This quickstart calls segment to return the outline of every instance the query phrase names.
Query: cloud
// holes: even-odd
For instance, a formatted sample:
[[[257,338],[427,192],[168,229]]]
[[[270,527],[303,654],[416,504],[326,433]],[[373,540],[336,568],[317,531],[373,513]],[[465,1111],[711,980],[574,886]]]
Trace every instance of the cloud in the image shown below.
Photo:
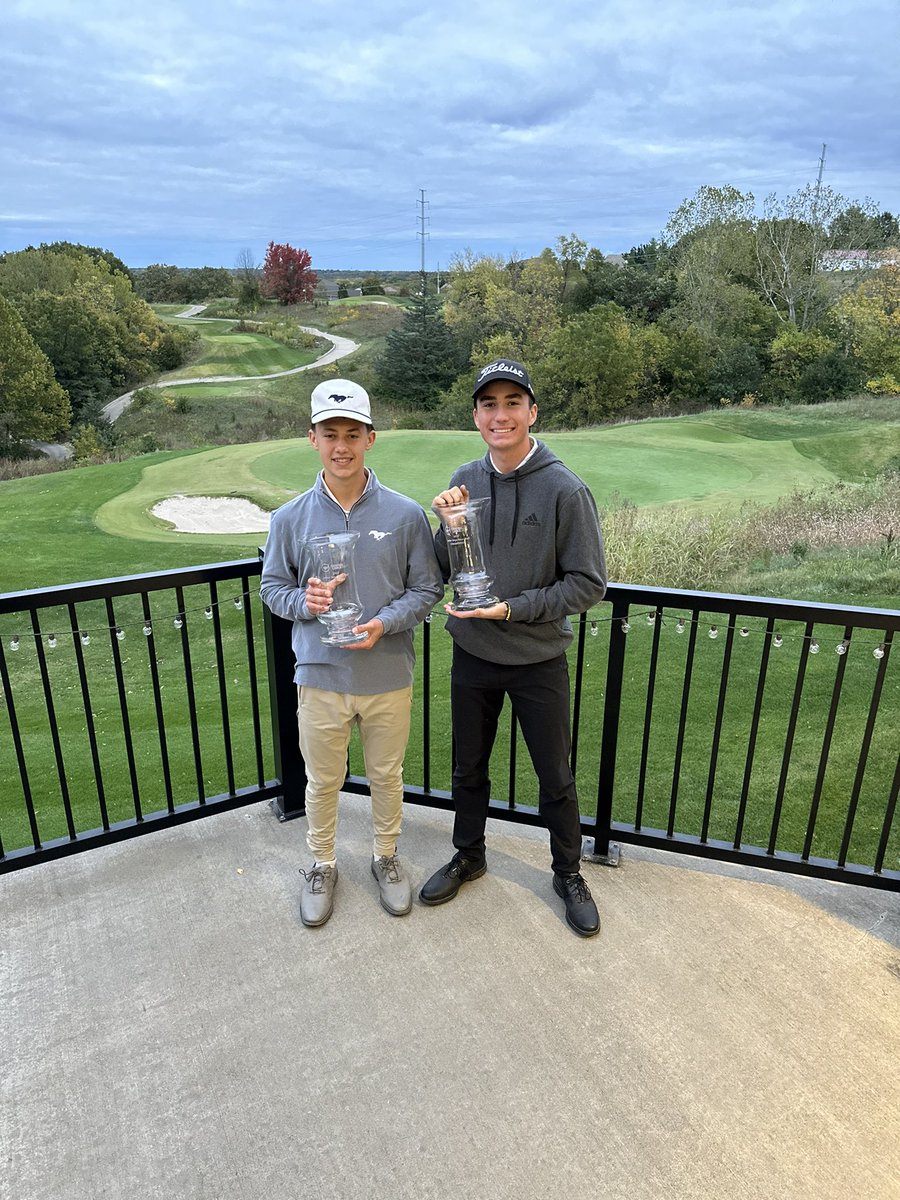
[[[418,189],[427,189],[431,263],[466,246],[530,253],[573,230],[605,251],[620,251],[659,232],[673,208],[703,184],[731,183],[761,198],[772,189],[784,194],[814,178],[822,142],[827,142],[826,180],[854,197],[871,194],[886,208],[900,209],[894,51],[900,21],[892,1],[864,0],[851,8],[805,0],[695,4],[685,0],[586,2],[568,0],[549,6],[452,0],[442,6],[375,0],[352,11],[333,1],[161,1],[144,11],[106,0],[18,0],[6,10],[0,49],[0,155],[9,168],[0,206],[0,250],[55,236],[109,246],[129,261],[232,262],[239,247],[252,244],[260,255],[270,237],[308,246],[319,266],[416,266]]]

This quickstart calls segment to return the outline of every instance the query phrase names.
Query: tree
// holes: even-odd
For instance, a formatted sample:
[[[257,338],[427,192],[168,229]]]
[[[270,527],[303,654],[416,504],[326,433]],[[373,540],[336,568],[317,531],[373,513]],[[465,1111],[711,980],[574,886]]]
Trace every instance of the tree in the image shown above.
[[[713,332],[723,308],[723,286],[731,285],[745,286],[752,283],[754,272],[753,245],[753,217],[754,199],[751,193],[742,193],[730,186],[722,188],[703,186],[692,199],[684,201],[670,217],[666,233],[673,243],[671,253],[680,295],[680,305],[690,323],[707,335]]]
[[[122,351],[119,331],[110,315],[99,310],[77,295],[70,294],[59,296],[43,291],[37,291],[21,301],[19,310],[26,328],[52,364],[56,378],[70,396],[76,416],[83,406],[94,400],[105,400],[114,389],[123,387],[127,378],[127,361]]]
[[[828,185],[809,184],[781,202],[773,193],[767,197],[762,218],[756,228],[757,275],[759,288],[782,321],[805,331],[812,329],[821,319],[828,306],[834,287],[828,288],[822,273],[826,255],[838,248],[844,251],[860,249],[866,236],[867,218],[875,219],[875,210],[870,201],[848,207],[846,199]]]
[[[140,297],[151,303],[175,303],[183,300],[179,276],[179,270],[176,266],[156,263],[149,266],[138,272],[134,289]]]
[[[838,249],[859,248],[869,250],[878,250],[900,243],[900,227],[896,218],[889,211],[875,212],[870,201],[864,205],[852,204],[834,218],[829,231],[833,245]]]
[[[51,363],[29,334],[14,306],[0,295],[0,448],[5,449],[13,442],[28,438],[47,440],[59,436],[68,428],[71,412],[68,396],[55,379]]]
[[[644,350],[641,331],[631,326],[624,311],[611,302],[574,317],[555,333],[546,357],[536,365],[533,374],[537,392],[546,411],[573,425],[596,423],[606,418],[636,396],[644,374]]]
[[[109,250],[63,241],[51,243],[42,243],[39,249],[55,253],[67,254],[77,256],[84,254],[95,263],[102,261],[106,263],[110,271],[121,275],[128,279],[130,283],[134,286],[134,278],[131,271],[121,259]]]
[[[278,244],[270,242],[267,250],[260,289],[262,295],[276,298],[281,305],[312,303],[319,277],[311,270],[311,256],[307,250],[294,248],[288,244]]]
[[[429,409],[437,408],[441,392],[448,388],[465,363],[460,357],[455,341],[441,314],[441,304],[437,297],[420,292],[414,298],[404,317],[402,327],[388,334],[383,355],[376,365],[379,388],[386,398],[404,404]]]
[[[246,246],[240,250],[236,260],[234,275],[237,286],[236,309],[242,320],[258,309],[260,301],[260,268],[251,249]]]

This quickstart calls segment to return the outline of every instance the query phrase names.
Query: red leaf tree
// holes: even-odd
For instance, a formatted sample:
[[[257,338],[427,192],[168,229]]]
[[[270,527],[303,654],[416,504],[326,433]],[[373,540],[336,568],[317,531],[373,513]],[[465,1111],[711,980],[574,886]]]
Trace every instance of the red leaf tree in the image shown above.
[[[311,269],[311,256],[306,249],[296,249],[290,245],[270,242],[266,254],[260,288],[261,295],[275,298],[283,305],[312,302],[318,281],[317,276]]]

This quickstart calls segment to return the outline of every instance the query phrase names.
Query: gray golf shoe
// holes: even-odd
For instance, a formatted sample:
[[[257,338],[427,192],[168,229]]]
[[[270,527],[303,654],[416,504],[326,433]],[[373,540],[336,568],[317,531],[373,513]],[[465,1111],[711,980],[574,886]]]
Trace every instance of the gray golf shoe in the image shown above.
[[[299,873],[304,877],[300,898],[301,918],[305,926],[312,927],[320,926],[327,922],[333,911],[335,885],[338,877],[337,867],[322,867],[314,865],[306,872],[301,868]]]
[[[398,916],[409,914],[412,904],[412,897],[410,883],[396,854],[389,856],[382,856],[372,862],[372,872],[379,885],[381,906],[391,915]]]

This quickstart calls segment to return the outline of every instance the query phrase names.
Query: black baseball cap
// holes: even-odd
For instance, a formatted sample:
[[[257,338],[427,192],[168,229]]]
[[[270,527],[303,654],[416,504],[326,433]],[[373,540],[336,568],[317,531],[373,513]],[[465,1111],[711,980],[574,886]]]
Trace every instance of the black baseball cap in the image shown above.
[[[500,359],[492,362],[479,370],[476,374],[472,394],[474,400],[484,386],[499,380],[506,380],[516,383],[529,393],[533,402],[537,402],[527,369],[523,364],[507,359]]]

